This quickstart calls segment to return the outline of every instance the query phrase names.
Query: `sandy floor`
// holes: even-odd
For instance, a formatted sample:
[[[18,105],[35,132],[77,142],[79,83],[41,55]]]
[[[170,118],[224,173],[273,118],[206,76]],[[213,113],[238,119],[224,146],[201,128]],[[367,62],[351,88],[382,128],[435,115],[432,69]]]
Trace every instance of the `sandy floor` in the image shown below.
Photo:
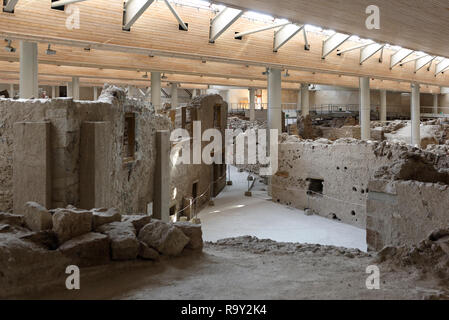
[[[291,246],[283,249],[281,245],[275,244],[274,249],[265,251],[244,242],[243,244],[225,245],[207,244],[203,254],[195,254],[157,263],[145,262],[120,263],[81,271],[81,290],[75,292],[66,290],[61,286],[27,298],[50,299],[414,299],[421,299],[424,294],[433,293],[432,284],[416,280],[414,275],[404,271],[393,272],[381,269],[381,290],[368,290],[365,284],[367,276],[366,267],[372,263],[372,258],[364,254],[357,254],[353,257],[338,253],[338,249],[313,246],[305,246],[295,251]]]
[[[245,197],[244,192],[248,189],[247,173],[239,173],[235,167],[231,167],[231,178],[234,186],[227,186],[223,192],[215,199],[215,206],[205,208],[199,215],[202,222],[204,241],[216,241],[220,239],[249,235],[264,239],[270,239],[282,242],[293,242],[340,246],[350,248],[357,248],[363,251],[367,250],[365,230],[321,217],[317,216],[306,216],[303,211],[275,203],[270,200],[265,190],[267,186],[257,181],[253,193],[253,197]]]

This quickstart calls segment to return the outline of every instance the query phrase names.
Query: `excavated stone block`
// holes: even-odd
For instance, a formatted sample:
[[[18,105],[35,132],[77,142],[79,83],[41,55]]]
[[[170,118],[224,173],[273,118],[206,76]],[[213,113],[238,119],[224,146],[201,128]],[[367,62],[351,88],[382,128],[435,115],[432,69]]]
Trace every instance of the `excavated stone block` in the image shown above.
[[[190,239],[178,228],[174,226],[163,222],[158,220],[154,220],[148,224],[139,231],[138,239],[146,244],[146,245],[155,249],[163,255],[174,256],[180,255],[185,246],[189,243]]]
[[[201,225],[195,224],[188,222],[176,222],[174,225],[182,231],[190,240],[186,247],[186,248],[196,250],[202,250],[203,246],[202,231]]]
[[[105,264],[110,261],[110,242],[108,236],[98,233],[91,232],[69,240],[62,245],[58,249],[63,255],[70,259],[71,263],[80,267],[85,267]]]
[[[113,208],[108,209],[102,208],[100,209],[94,209],[90,211],[93,213],[93,227],[94,229],[103,225],[106,224],[114,222],[120,222],[122,218],[121,214],[119,213],[117,209]]]
[[[158,252],[154,249],[147,246],[145,243],[141,242],[140,241],[139,256],[139,257],[145,260],[152,260],[156,261],[159,260],[160,256]]]
[[[111,256],[113,260],[131,260],[136,259],[139,252],[140,244],[136,237],[136,230],[131,222],[114,222],[107,224],[103,225],[95,230],[108,236],[111,242]]]
[[[61,244],[75,237],[88,233],[92,231],[92,212],[88,211],[81,210],[57,209],[53,216],[53,229],[57,235],[59,243]]]
[[[52,228],[53,224],[51,215],[47,209],[41,205],[35,202],[27,202],[24,206],[23,212],[24,216],[25,223],[28,228],[34,231],[48,230]]]
[[[8,213],[6,213],[0,212],[0,223],[5,224],[17,226],[23,226],[24,224],[24,219],[23,215],[19,215]]]
[[[125,215],[123,216],[122,217],[123,221],[127,221],[131,222],[134,226],[136,230],[137,235],[141,229],[146,225],[151,222],[151,217],[146,215]]]

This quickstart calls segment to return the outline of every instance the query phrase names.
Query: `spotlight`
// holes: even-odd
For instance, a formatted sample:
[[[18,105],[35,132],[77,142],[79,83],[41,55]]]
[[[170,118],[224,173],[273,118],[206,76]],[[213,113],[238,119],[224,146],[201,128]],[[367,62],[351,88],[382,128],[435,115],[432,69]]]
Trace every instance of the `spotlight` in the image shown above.
[[[56,50],[51,49],[51,45],[49,43],[48,48],[46,51],[46,54],[49,55],[54,55],[56,54]]]
[[[164,74],[162,74],[161,79],[167,79],[168,77]]]
[[[147,79],[148,77],[148,73],[147,72],[141,77]]]
[[[287,69],[284,75],[284,77],[290,77],[290,75]]]
[[[8,44],[5,46],[5,50],[8,52],[14,53],[15,51],[16,53],[16,48],[12,47],[11,44],[11,40],[7,40]]]

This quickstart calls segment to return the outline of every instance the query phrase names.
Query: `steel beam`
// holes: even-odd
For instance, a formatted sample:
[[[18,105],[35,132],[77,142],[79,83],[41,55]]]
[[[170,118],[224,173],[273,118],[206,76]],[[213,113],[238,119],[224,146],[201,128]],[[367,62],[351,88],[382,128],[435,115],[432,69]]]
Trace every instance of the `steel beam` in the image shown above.
[[[439,74],[444,72],[449,69],[449,59],[445,58],[447,59],[444,59],[439,63],[436,65],[436,69],[435,76],[439,75]]]
[[[3,9],[4,13],[5,12],[13,13],[15,7],[18,2],[18,0],[8,0],[5,5]]]
[[[131,27],[137,20],[146,10],[154,1],[155,0],[130,0],[128,1],[127,1],[124,8],[123,25],[123,30],[129,31]]]
[[[289,22],[284,22],[286,23],[282,23],[274,25],[264,27],[244,32],[237,33],[235,36],[236,40],[238,38],[243,38],[241,37],[245,36],[273,29],[282,27],[287,25],[291,23]]]
[[[237,20],[242,16],[243,12],[244,11],[232,8],[225,8],[219,13],[217,15],[213,20],[212,18],[210,25],[209,42],[214,43],[216,39],[220,36]]]
[[[325,40],[323,41],[322,54],[322,59],[324,59],[331,53],[339,47],[351,37],[348,35],[343,34],[339,33],[336,33],[331,36]]]
[[[183,30],[188,31],[188,26],[184,22],[175,9],[169,2],[168,0],[164,0],[165,3],[177,20],[179,24]]]
[[[365,47],[360,50],[360,63],[362,66],[363,62],[364,62],[373,56],[378,52],[383,49],[385,45],[383,44],[372,43]]]
[[[274,37],[273,51],[276,52],[292,38],[305,27],[303,26],[305,25],[299,26],[295,24],[289,24],[276,31]]]
[[[392,69],[399,64],[405,59],[413,53],[415,51],[408,49],[401,49],[399,50],[391,56],[390,69]]]
[[[371,44],[362,44],[360,45],[359,45],[342,50],[338,49],[337,50],[337,55],[340,56],[344,54],[345,53],[359,49],[365,48],[367,46]]]
[[[431,63],[436,58],[435,56],[425,55],[426,56],[419,57],[415,62],[415,73],[422,69],[425,66]]]

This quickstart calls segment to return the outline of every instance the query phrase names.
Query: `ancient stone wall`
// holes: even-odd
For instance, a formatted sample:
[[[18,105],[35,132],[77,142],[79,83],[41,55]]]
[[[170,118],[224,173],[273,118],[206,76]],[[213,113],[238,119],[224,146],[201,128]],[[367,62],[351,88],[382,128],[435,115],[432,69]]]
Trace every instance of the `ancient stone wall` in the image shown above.
[[[429,183],[414,181],[373,180],[369,184],[370,191],[368,196],[367,207],[367,241],[369,249],[377,251],[382,249],[387,246],[416,245],[434,230],[449,225],[449,186],[444,184]]]
[[[184,144],[172,144],[171,182],[172,187],[171,194],[171,207],[175,206],[179,216],[190,216],[194,213],[189,208],[185,208],[189,205],[187,198],[193,198],[193,183],[197,184],[196,190],[197,200],[195,206],[197,211],[213,197],[217,194],[224,188],[226,181],[226,174],[225,165],[216,164],[212,165],[204,164],[201,159],[201,164],[193,164],[193,154],[199,151],[194,149],[193,142],[193,135],[190,139],[183,142],[190,150],[190,154],[191,164],[181,164],[174,166],[175,158],[182,156],[181,150]],[[214,128],[219,129],[223,139],[221,142],[224,147],[225,131],[227,124],[227,103],[218,95],[208,95],[195,97],[187,107],[188,119],[189,123],[185,126],[191,135],[192,131],[191,122],[196,119],[201,122],[201,136],[206,130]],[[201,144],[202,151],[210,142],[204,140]],[[219,117],[217,111],[221,114]],[[180,129],[180,122],[178,126]]]
[[[396,160],[406,157],[411,157],[415,153],[419,153],[428,158],[438,168],[448,167],[449,154],[445,153],[426,152],[403,144],[393,144],[386,142],[363,142],[351,139],[341,139],[333,143],[327,140],[303,141],[293,136],[284,137],[279,146],[279,169],[277,173],[272,179],[272,196],[274,201],[292,206],[301,209],[312,209],[316,214],[337,220],[363,228],[366,228],[366,201],[370,190],[368,185],[370,180],[374,179],[376,171],[381,168],[393,164]],[[413,180],[413,176],[407,179]]]

